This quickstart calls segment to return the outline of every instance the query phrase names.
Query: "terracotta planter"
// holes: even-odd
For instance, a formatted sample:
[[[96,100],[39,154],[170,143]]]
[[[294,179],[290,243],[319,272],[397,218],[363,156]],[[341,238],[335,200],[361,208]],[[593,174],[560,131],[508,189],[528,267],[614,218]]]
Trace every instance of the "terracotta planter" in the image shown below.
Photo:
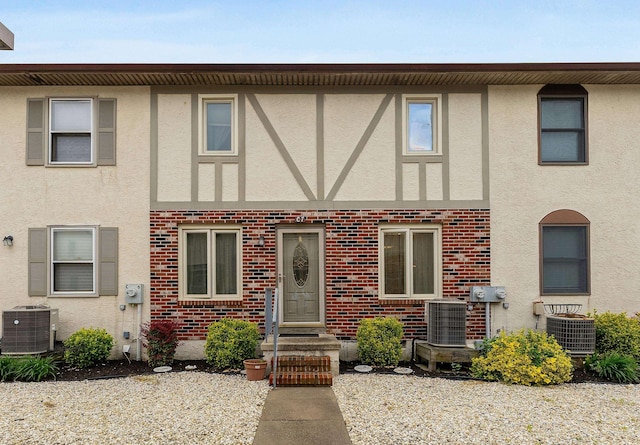
[[[267,362],[262,359],[248,359],[243,361],[246,372],[247,378],[250,381],[254,381],[263,380],[265,377]]]

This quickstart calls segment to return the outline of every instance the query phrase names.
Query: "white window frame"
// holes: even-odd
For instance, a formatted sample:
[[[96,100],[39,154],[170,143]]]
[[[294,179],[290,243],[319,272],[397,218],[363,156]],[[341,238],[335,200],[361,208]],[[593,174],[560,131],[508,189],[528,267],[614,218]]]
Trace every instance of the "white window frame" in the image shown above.
[[[56,97],[48,99],[48,139],[47,162],[48,165],[56,166],[75,165],[95,165],[96,137],[95,110],[95,102],[93,98],[89,97],[79,97],[75,98],[65,97]],[[65,161],[55,161],[52,159],[53,139],[53,135],[59,132],[54,132],[52,123],[53,117],[53,104],[56,102],[85,102],[88,101],[90,105],[90,128],[89,132],[90,140],[90,161],[77,162]],[[86,134],[86,131],[68,131],[59,133],[69,133]]]
[[[379,247],[379,299],[404,299],[427,300],[441,298],[442,292],[442,229],[441,225],[431,224],[405,224],[401,225],[384,225],[379,227],[378,239]],[[433,254],[434,262],[434,292],[431,294],[413,294],[413,287],[412,262],[413,254],[413,233],[432,233],[434,237],[434,250]],[[386,232],[405,232],[405,274],[406,292],[403,294],[385,294],[384,243],[384,237]]]
[[[242,301],[242,226],[196,225],[179,226],[179,300],[187,300],[238,301]],[[216,254],[215,250],[215,246],[212,240],[213,235],[218,233],[234,233],[236,236],[236,294],[228,294],[216,295],[215,291],[216,277],[215,258]],[[207,294],[187,294],[187,233],[207,233],[207,257],[208,261],[207,268]]]
[[[427,156],[442,155],[442,94],[420,94],[418,95],[402,95],[402,120],[403,130],[402,134],[403,154],[409,156]],[[421,152],[413,152],[409,151],[409,105],[414,103],[423,103],[432,104],[432,150]]]
[[[97,261],[97,227],[93,226],[53,226],[49,228],[49,259],[48,259],[50,295],[54,296],[59,295],[64,295],[73,296],[77,295],[84,296],[98,296],[97,283],[97,270],[98,266]],[[92,284],[92,291],[55,291],[55,281],[54,264],[55,264],[54,257],[55,248],[54,244],[55,238],[54,233],[65,231],[90,231],[92,235],[92,257],[91,264],[93,265]],[[69,264],[85,264],[89,261],[60,261],[60,263]]]
[[[212,95],[199,95],[198,120],[199,124],[198,128],[199,148],[199,154],[203,156],[238,156],[238,105],[237,107],[238,98],[238,94],[222,95]],[[207,103],[227,103],[231,104],[231,151],[211,151],[207,150]]]

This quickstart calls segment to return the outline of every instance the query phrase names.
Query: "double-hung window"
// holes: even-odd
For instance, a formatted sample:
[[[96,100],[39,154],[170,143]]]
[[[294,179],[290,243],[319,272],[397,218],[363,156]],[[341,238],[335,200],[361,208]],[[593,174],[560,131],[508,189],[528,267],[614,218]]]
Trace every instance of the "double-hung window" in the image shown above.
[[[233,155],[237,154],[237,109],[236,104],[237,100],[236,96],[201,96],[200,119],[201,154],[206,155]]]
[[[116,165],[116,99],[95,97],[93,98],[28,98],[27,103],[27,117],[26,164],[33,166],[75,166],[84,167]]]
[[[540,165],[553,164],[588,164],[587,129],[587,92],[581,85],[547,85],[538,92],[539,108],[539,161]]]
[[[441,104],[441,100],[440,95],[420,95],[416,96],[403,96],[403,120],[404,124],[403,141],[404,150],[403,151],[405,155],[431,155],[440,154],[440,144],[441,130],[440,126]]]
[[[51,99],[49,114],[50,120],[49,163],[54,164],[93,164],[93,126],[92,99]]]
[[[240,247],[241,241],[240,228],[219,228],[215,227],[203,228],[190,228],[180,228],[181,252],[180,276],[181,296],[187,299],[241,299],[241,258]]]
[[[95,251],[96,244],[94,228],[51,228],[51,294],[62,293],[68,294],[81,293],[95,293],[96,284]]]
[[[441,226],[430,225],[418,226],[394,226],[382,227],[379,234],[380,252],[380,297],[385,298],[436,298],[440,295],[441,283]]]
[[[577,212],[566,210],[561,210],[548,215],[540,222],[541,252],[541,295],[570,294],[576,294],[580,295],[589,294],[590,290],[589,231],[589,221],[582,215]]]
[[[118,228],[93,226],[51,226],[39,228],[29,228],[28,269],[28,295],[33,296],[66,296],[92,297],[102,295],[118,295],[119,290],[118,279]]]

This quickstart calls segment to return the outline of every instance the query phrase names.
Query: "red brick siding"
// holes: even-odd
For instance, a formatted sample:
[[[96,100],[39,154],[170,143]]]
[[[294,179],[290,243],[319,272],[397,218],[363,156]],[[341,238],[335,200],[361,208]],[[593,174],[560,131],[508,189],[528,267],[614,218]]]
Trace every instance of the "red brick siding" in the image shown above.
[[[326,274],[325,293],[327,330],[341,339],[354,339],[360,319],[377,316],[394,316],[404,323],[405,338],[425,337],[424,302],[378,300],[378,228],[381,223],[405,224],[436,223],[442,225],[443,275],[443,298],[468,298],[469,285],[490,285],[490,211],[485,209],[436,209],[427,210],[271,211],[267,210],[211,211],[152,211],[150,215],[150,243],[151,265],[150,290],[152,319],[173,318],[184,324],[180,337],[184,340],[204,340],[209,323],[224,317],[240,318],[258,322],[263,329],[264,289],[276,286],[276,225],[281,224],[296,224],[296,217],[302,216],[306,218],[302,225],[322,223],[325,227]],[[178,301],[178,224],[199,224],[197,223],[242,225],[243,302],[206,302],[198,303]],[[474,339],[482,338],[485,332],[484,307],[478,304],[467,316],[467,336]],[[258,236],[265,236],[265,247],[257,246]]]

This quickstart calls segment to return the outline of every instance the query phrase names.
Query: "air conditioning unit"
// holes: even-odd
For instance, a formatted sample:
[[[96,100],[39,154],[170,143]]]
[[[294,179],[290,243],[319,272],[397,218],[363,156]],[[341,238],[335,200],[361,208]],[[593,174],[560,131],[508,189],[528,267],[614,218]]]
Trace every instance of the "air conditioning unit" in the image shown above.
[[[2,354],[34,354],[43,353],[54,350],[55,344],[55,332],[57,328],[58,320],[58,309],[53,309],[43,306],[17,306],[12,309],[3,311],[2,316],[3,333],[2,337],[1,350]]]
[[[556,315],[547,315],[546,319],[547,325],[546,330],[548,335],[553,335],[560,345],[571,353],[571,355],[586,355],[594,353],[595,349],[595,320],[582,315],[574,314],[558,314]]]
[[[466,302],[462,301],[440,300],[427,301],[427,342],[435,346],[460,347],[466,346]]]

